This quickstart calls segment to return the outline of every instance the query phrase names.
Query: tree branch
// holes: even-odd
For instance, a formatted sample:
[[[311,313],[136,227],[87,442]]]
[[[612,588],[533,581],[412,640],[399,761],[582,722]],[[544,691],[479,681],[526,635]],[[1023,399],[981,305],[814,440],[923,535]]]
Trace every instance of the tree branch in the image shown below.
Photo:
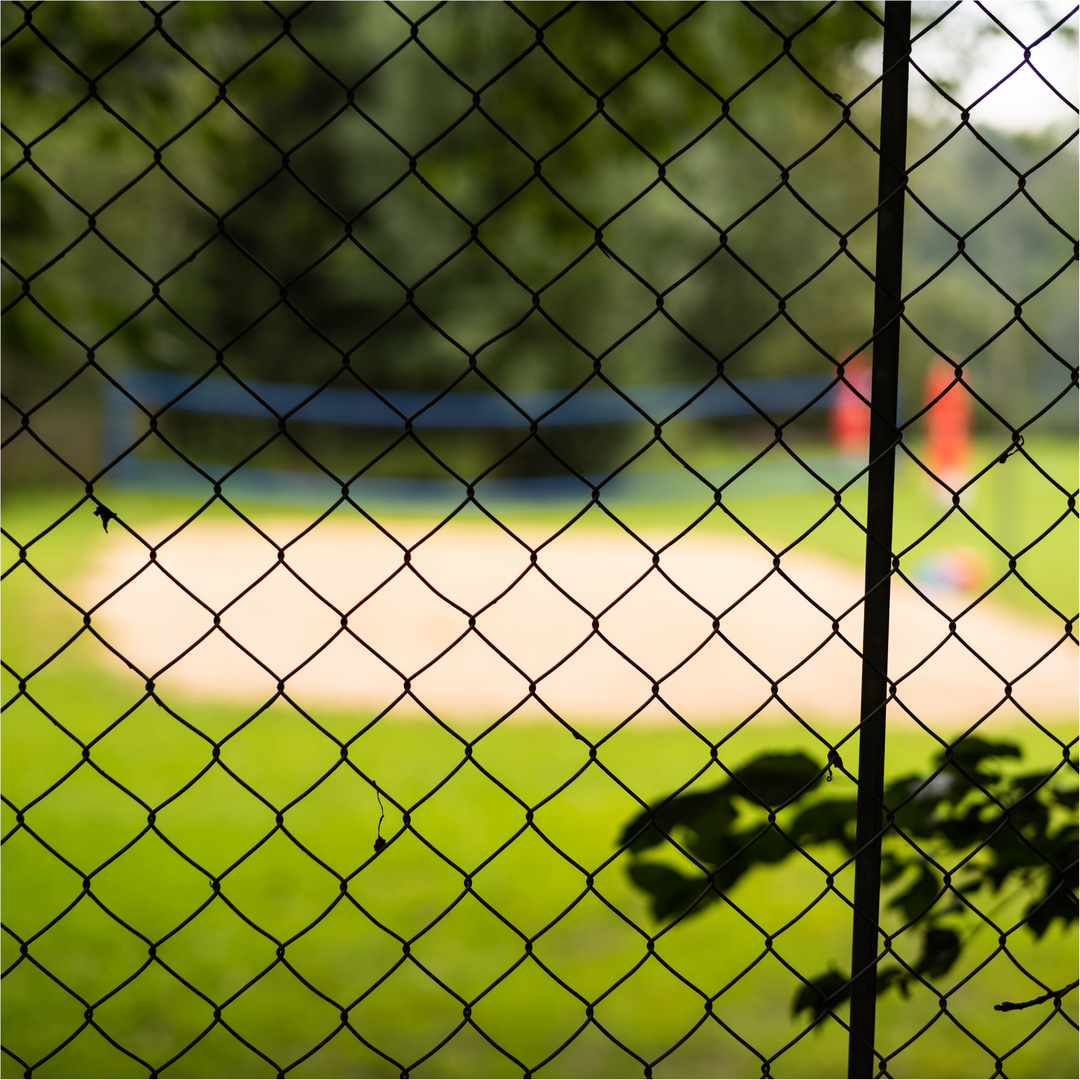
[[[1028,1008],[1041,1004],[1052,999],[1057,999],[1077,988],[1079,981],[1075,981],[1062,989],[1045,994],[1029,1001],[1017,1003],[1013,1002],[1004,1002],[994,1006],[995,1011],[1010,1011]]]

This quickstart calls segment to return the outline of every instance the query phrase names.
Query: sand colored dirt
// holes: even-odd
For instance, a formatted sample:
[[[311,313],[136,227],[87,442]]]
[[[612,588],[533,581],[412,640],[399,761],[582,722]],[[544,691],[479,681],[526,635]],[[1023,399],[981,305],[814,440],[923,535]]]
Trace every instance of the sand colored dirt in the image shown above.
[[[863,581],[858,570],[813,554],[786,554],[777,573],[768,552],[748,541],[709,535],[644,537],[660,557],[630,535],[579,527],[550,540],[550,530],[522,535],[538,554],[491,523],[455,521],[426,538],[423,527],[406,519],[387,525],[390,537],[371,524],[327,521],[300,538],[296,524],[259,523],[285,553],[247,527],[197,521],[158,548],[155,562],[128,534],[111,539],[85,585],[95,628],[167,696],[265,701],[283,679],[289,696],[303,704],[383,710],[401,695],[406,678],[416,699],[446,718],[491,720],[520,706],[515,715],[541,717],[547,708],[570,720],[621,720],[645,706],[641,719],[670,720],[670,711],[651,695],[656,682],[662,702],[689,720],[740,719],[767,705],[762,717],[789,716],[770,696],[772,682],[785,705],[806,718],[855,722],[858,713]],[[944,614],[899,580],[892,590],[891,674],[906,709],[933,725],[966,726],[1001,704],[1009,681],[1013,699],[1037,718],[1055,719],[1075,714],[1079,673],[1076,647],[1047,623],[1026,619],[988,601],[958,619],[954,635],[947,625],[971,600],[956,592],[927,593]],[[993,715],[1010,721],[1020,714],[1008,700]]]

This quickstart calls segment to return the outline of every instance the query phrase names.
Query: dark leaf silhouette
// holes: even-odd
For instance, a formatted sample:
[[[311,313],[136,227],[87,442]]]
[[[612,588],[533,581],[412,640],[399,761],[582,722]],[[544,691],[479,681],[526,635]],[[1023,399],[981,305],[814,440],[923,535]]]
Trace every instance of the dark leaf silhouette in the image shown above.
[[[710,890],[704,880],[692,880],[667,867],[653,864],[640,864],[633,867],[630,872],[632,880],[651,897],[651,909],[655,919],[662,920],[679,915],[692,908],[698,909],[718,897]]]
[[[941,755],[942,762],[950,761],[959,769],[975,780],[985,781],[995,779],[997,774],[987,770],[983,767],[984,760],[1004,757],[1019,758],[1021,754],[1020,748],[1011,743],[989,740],[976,736],[969,735]]]
[[[1077,919],[1077,903],[1075,882],[1070,890],[1064,881],[1059,881],[1047,895],[1034,902],[1025,913],[1024,919],[1036,938],[1040,938],[1048,931],[1055,920],[1060,919],[1065,926]]]
[[[794,841],[802,845],[835,841],[840,843],[849,851],[855,851],[855,833],[856,809],[855,802],[850,799],[844,800],[835,799],[816,803],[800,812],[788,830]]]
[[[117,517],[115,513],[107,508],[105,505],[99,502],[94,512],[94,515],[100,517],[104,531],[108,532],[108,525],[111,520],[115,520]]]
[[[699,822],[712,816],[725,820],[724,828],[733,815],[725,793],[725,788],[709,792],[680,795],[658,804],[641,813],[626,826],[621,835],[620,844],[629,844],[629,850],[636,852],[643,851],[666,841],[679,825],[696,828]]]
[[[826,771],[804,753],[764,754],[735,772],[730,786],[732,793],[751,799],[771,809],[776,809],[800,796]]]
[[[815,1016],[829,1009],[837,1007],[850,996],[850,980],[845,976],[837,972],[829,972],[812,980],[798,991],[792,1006],[792,1013],[796,1016],[805,1011]]]
[[[938,876],[929,866],[923,865],[918,868],[915,880],[908,888],[892,901],[892,906],[898,908],[909,921],[919,919],[927,913],[939,894],[940,886]]]
[[[919,974],[931,977],[937,977],[947,973],[959,957],[961,949],[961,941],[958,935],[952,930],[938,928],[929,930],[925,936],[923,952],[915,967]]]
[[[906,928],[894,947],[918,958],[904,966],[881,967],[877,979],[877,994],[895,988],[907,996],[917,978],[935,980],[945,978],[961,958],[967,936],[957,921],[968,917],[967,899],[982,891],[1026,890],[1031,898],[1022,920],[1034,938],[1041,938],[1057,923],[1067,926],[1077,920],[1077,788],[1061,786],[1062,769],[1008,776],[1000,763],[1022,757],[1018,746],[969,735],[939,754],[929,772],[899,778],[885,787],[886,823],[881,862],[882,903]],[[732,771],[728,782],[710,791],[675,795],[638,814],[624,829],[621,840],[632,854],[673,843],[701,863],[701,872],[685,874],[659,864],[632,863],[629,872],[634,884],[649,896],[652,914],[659,922],[696,914],[737,886],[745,874],[766,865],[780,865],[802,850],[833,846],[847,860],[855,852],[856,796],[820,798],[820,782],[829,769],[801,753],[768,753]],[[804,985],[794,999],[793,1012],[821,1016],[848,997],[847,977],[833,970]]]

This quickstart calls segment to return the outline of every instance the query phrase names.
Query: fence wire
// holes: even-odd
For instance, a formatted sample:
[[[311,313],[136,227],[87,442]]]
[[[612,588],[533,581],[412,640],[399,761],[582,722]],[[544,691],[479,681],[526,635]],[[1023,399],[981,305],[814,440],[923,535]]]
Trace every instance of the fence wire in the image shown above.
[[[1076,805],[1076,103],[1052,59],[1075,44],[1076,9],[924,5],[898,54],[908,79],[907,161],[895,161],[905,213],[899,296],[880,271],[883,7],[863,4],[4,4],[5,366],[5,1075],[843,1075],[919,1075],[1073,1075],[1075,1047]],[[875,584],[857,571],[884,542],[890,605],[876,628],[889,662],[864,655],[863,612]],[[898,354],[896,415],[880,394],[886,336]],[[866,740],[889,729],[880,787],[868,786]],[[992,108],[1019,99],[1041,119],[1016,132]],[[869,851],[875,877],[872,912],[852,884]],[[991,79],[976,89],[954,61],[966,49]],[[868,535],[876,507],[896,501],[885,535]],[[850,950],[861,920],[871,927],[869,962]],[[877,706],[859,702],[867,672],[885,685]]]

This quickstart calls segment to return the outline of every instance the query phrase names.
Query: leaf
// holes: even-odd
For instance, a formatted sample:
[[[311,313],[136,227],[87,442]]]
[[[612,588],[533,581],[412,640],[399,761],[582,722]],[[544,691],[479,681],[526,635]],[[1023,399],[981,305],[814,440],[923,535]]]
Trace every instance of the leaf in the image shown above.
[[[1009,807],[1006,815],[1015,828],[1043,835],[1049,826],[1049,809],[1045,806],[1033,795],[1028,795],[1018,802]]]
[[[703,862],[713,865],[719,865],[734,855],[744,842],[733,833],[733,827],[739,814],[732,804],[726,786],[714,793],[713,801],[687,825],[690,835],[687,841],[687,849]]]
[[[831,971],[812,979],[797,992],[792,1007],[792,1016],[796,1017],[805,1010],[815,1017],[830,1008],[834,1008],[849,998],[851,991],[850,978],[835,971]]]
[[[1059,831],[1051,838],[1051,843],[1048,853],[1048,861],[1053,865],[1060,868],[1071,866],[1071,879],[1075,884],[1080,870],[1077,863],[1076,854],[1077,843],[1080,839],[1080,831],[1075,823],[1063,825]]]
[[[939,876],[927,866],[921,866],[915,881],[908,889],[889,901],[887,906],[902,911],[909,922],[923,917],[933,904],[941,888]]]
[[[108,525],[111,520],[118,520],[117,515],[103,504],[97,501],[97,507],[94,511],[94,515],[100,517],[104,531],[108,532]]]
[[[1078,919],[1078,907],[1076,895],[1059,879],[1055,887],[1049,888],[1048,893],[1031,904],[1024,915],[1024,921],[1036,938],[1041,938],[1050,928],[1055,919],[1061,919],[1064,927]]]
[[[1080,788],[1075,788],[1071,789],[1055,789],[1052,796],[1055,802],[1064,807],[1071,810],[1076,811],[1080,800]]]
[[[909,777],[892,783],[885,789],[883,798],[885,806],[891,809],[895,825],[907,835],[922,838],[933,836],[936,832],[938,805],[941,800],[952,796],[956,775],[940,774],[928,783],[925,777]]]
[[[770,826],[763,833],[755,834],[753,840],[750,835],[744,835],[743,842],[750,841],[750,845],[743,857],[755,864],[768,864],[780,862],[798,850],[789,838],[775,826]]]
[[[708,888],[705,878],[690,879],[668,867],[656,864],[638,864],[630,868],[630,876],[634,883],[651,897],[651,911],[658,921],[693,910],[696,915],[707,904],[718,898],[717,894]]]
[[[687,850],[702,862],[715,867],[721,866],[737,858],[746,841],[745,837],[731,830],[735,815],[733,811],[729,817],[719,814],[699,823],[697,831],[691,830],[686,843]]]
[[[1038,843],[1030,842],[1020,835],[1007,817],[991,823],[992,833],[986,840],[984,850],[992,853],[997,864],[993,875],[1003,877],[1011,873],[1029,868],[1045,866],[1049,859],[1049,853],[1045,837],[1040,837]]]
[[[944,751],[938,758],[942,764],[952,764],[975,780],[995,780],[998,774],[986,771],[981,767],[984,760],[1004,757],[1021,758],[1021,749],[1013,743],[987,740],[977,736],[969,735]]]
[[[620,837],[619,845],[628,844],[630,852],[639,852],[667,841],[673,830],[680,824],[695,829],[699,820],[705,818],[712,812],[722,817],[731,809],[724,794],[726,785],[713,791],[681,795],[663,801],[638,814],[624,829]]]
[[[950,844],[955,849],[962,849],[975,846],[985,840],[988,834],[989,827],[979,819],[983,808],[977,806],[970,809],[961,817],[943,821],[938,825],[938,831]]]
[[[879,968],[875,984],[877,996],[880,996],[894,986],[898,987],[902,995],[907,1000],[910,996],[910,987],[911,977],[909,973],[896,966],[888,968]]]
[[[855,848],[854,827],[856,820],[856,801],[852,799],[837,799],[818,802],[799,812],[787,830],[797,843],[804,845],[834,842],[840,843],[851,853]]]
[[[820,779],[824,771],[822,767],[803,753],[785,754],[764,754],[734,772],[730,792],[739,795],[774,810],[804,794]]]
[[[1029,791],[1040,788],[1040,794],[1044,791],[1048,791],[1053,783],[1053,773],[1047,769],[1042,771],[1014,776],[1009,778],[1010,787],[1015,790],[1017,797]]]
[[[697,858],[717,866],[712,875],[715,887],[724,893],[731,889],[744,874],[758,867],[781,862],[799,850],[776,826],[757,827],[731,834],[708,845],[697,840],[688,848]]]
[[[900,878],[907,869],[908,861],[899,857],[891,852],[884,852],[882,856],[881,871],[881,880],[883,884],[889,884]]]
[[[917,973],[933,977],[941,976],[947,973],[959,957],[962,946],[959,936],[951,930],[939,928],[932,928],[925,933],[923,953],[915,967]]]

